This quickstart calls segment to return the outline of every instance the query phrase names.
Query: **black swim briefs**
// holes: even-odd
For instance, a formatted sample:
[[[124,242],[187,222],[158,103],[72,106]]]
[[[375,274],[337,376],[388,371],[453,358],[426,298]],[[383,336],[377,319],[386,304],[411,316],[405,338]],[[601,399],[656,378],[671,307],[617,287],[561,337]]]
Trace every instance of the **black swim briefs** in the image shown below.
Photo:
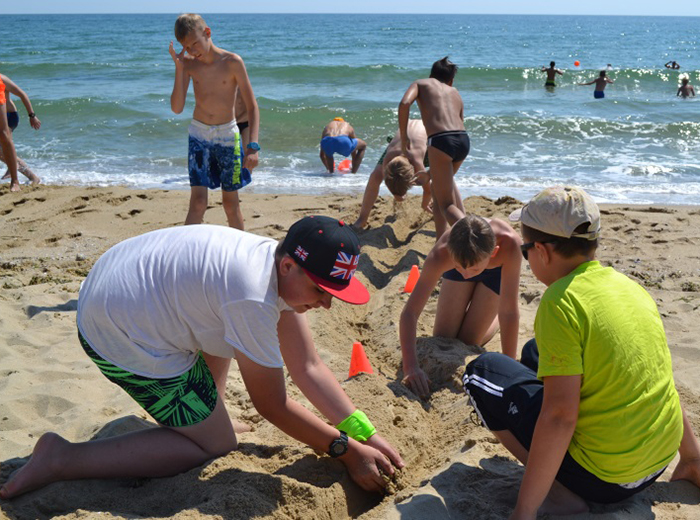
[[[428,137],[428,146],[432,146],[445,153],[451,157],[454,162],[463,161],[469,153],[470,149],[470,140],[466,131],[447,131],[434,134]]]

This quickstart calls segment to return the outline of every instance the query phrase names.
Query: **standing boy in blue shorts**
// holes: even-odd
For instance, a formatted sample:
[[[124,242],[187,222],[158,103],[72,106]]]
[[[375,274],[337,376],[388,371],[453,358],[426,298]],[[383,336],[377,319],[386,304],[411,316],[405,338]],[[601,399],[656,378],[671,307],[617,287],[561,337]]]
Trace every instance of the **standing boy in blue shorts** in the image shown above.
[[[282,242],[222,226],[172,227],[131,238],[112,247],[95,264],[80,289],[77,314],[78,336],[82,347],[106,378],[123,389],[158,422],[159,426],[100,440],[73,444],[55,433],[46,433],[38,440],[30,460],[0,488],[0,499],[8,499],[58,481],[88,478],[165,477],[184,472],[238,448],[236,434],[224,402],[230,361],[234,357],[251,401],[261,415],[288,435],[345,463],[351,477],[366,490],[379,491],[386,485],[381,473],[390,474],[404,465],[399,453],[379,435],[364,413],[357,410],[315,349],[305,313],[312,308],[331,308],[333,297],[358,306],[370,300],[366,287],[354,276],[360,255],[359,241],[349,226],[330,217],[308,216],[292,225]],[[323,420],[287,394],[285,369],[302,392],[328,421]]]
[[[441,237],[449,226],[465,216],[461,195],[454,181],[454,176],[470,151],[470,139],[464,127],[463,114],[463,101],[457,89],[452,86],[458,67],[446,57],[433,63],[429,78],[418,80],[411,84],[401,100],[398,110],[398,119],[403,155],[407,156],[412,145],[408,130],[410,108],[413,102],[417,102],[428,137],[428,153],[434,205],[434,217],[437,239]]]
[[[352,156],[352,173],[357,173],[363,159],[366,148],[366,143],[355,135],[354,128],[341,117],[337,117],[323,128],[320,146],[320,158],[329,173],[334,173],[334,154],[336,153],[345,157]]]
[[[600,214],[596,203],[579,187],[554,187],[537,194],[527,205],[510,216],[522,223],[522,253],[536,277],[548,287],[543,295],[535,318],[535,339],[525,345],[520,363],[497,353],[484,353],[467,366],[463,384],[479,417],[509,451],[526,466],[515,510],[510,519],[535,519],[539,513],[574,514],[588,510],[587,502],[612,503],[624,500],[652,484],[679,452],[681,458],[670,480],[687,479],[700,487],[700,447],[683,412],[673,380],[672,363],[661,318],[652,297],[636,282],[595,260],[600,228]]]
[[[208,204],[208,189],[222,188],[222,202],[229,226],[244,230],[244,222],[237,191],[251,182],[250,172],[258,165],[258,151],[259,111],[243,60],[238,55],[216,47],[211,40],[211,30],[198,14],[182,14],[175,22],[175,36],[183,48],[179,54],[175,52],[172,41],[168,49],[176,67],[175,79],[171,100],[171,109],[178,114],[183,111],[190,80],[194,83],[195,105],[192,122],[189,128],[189,144],[188,163],[191,191],[190,207],[185,224],[201,224]],[[247,110],[250,127],[250,139],[244,152],[234,112],[237,93],[242,97]]]

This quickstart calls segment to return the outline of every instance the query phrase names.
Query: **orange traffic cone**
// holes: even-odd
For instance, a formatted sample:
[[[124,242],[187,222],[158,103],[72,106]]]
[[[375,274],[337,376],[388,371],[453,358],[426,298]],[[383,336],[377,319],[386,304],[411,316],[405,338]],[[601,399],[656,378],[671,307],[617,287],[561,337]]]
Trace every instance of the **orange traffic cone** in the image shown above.
[[[350,378],[362,372],[370,374],[374,373],[372,368],[361,343],[359,342],[354,342],[353,345],[349,373],[348,377]]]
[[[419,269],[417,265],[413,265],[411,269],[405,286],[403,292],[406,293],[411,293],[414,289],[417,282],[420,276]]]

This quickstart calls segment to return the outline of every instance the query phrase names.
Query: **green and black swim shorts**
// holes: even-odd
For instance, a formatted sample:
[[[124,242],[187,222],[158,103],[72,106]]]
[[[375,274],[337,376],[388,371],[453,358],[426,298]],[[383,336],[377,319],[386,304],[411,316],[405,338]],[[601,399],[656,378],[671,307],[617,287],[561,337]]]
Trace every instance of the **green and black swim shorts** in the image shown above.
[[[86,353],[108,379],[122,388],[146,411],[160,424],[170,427],[179,427],[195,425],[208,417],[214,410],[217,400],[217,390],[211,373],[201,352],[196,362],[187,372],[175,377],[160,379],[146,377],[134,374],[103,359],[90,346],[80,332],[78,332],[79,341]]]

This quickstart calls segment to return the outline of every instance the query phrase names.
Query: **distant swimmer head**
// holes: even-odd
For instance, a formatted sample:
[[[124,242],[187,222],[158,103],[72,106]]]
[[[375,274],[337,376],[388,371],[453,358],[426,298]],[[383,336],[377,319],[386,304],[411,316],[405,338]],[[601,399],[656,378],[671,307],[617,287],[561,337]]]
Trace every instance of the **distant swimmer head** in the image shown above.
[[[606,72],[605,70],[601,70],[599,75],[600,77],[604,77],[606,76]]]
[[[336,117],[332,120],[335,121],[344,122],[344,119],[341,117]]]
[[[574,62],[574,66],[577,67],[581,66],[580,65],[580,63],[578,60]]]
[[[430,78],[436,79],[441,82],[446,84],[451,85],[458,70],[458,66],[450,61],[447,56],[433,63],[431,70]]]
[[[555,62],[553,61],[550,62],[550,67],[554,68],[555,66]]]
[[[384,172],[385,184],[396,200],[403,200],[409,188],[415,184],[415,172],[414,168],[408,159],[403,156],[398,156],[391,160],[385,167]]]

